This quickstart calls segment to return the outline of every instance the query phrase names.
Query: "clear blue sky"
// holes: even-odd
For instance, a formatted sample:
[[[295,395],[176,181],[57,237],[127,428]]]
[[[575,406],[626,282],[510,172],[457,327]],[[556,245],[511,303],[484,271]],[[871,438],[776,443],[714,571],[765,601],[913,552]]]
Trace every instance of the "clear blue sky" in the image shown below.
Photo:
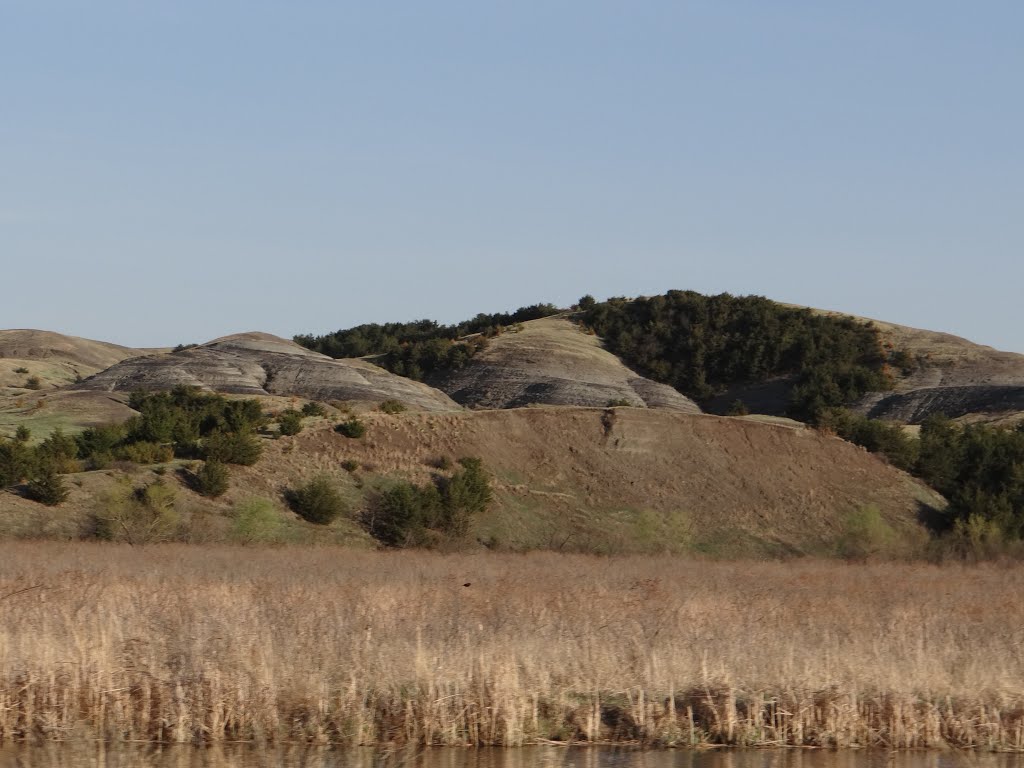
[[[132,345],[168,345],[257,328],[287,336],[368,322],[431,317],[445,322],[542,301],[571,305],[578,297],[660,293],[672,288],[760,295],[955,333],[1024,353],[1021,295],[1024,284],[1024,2],[737,1],[318,2],[78,0],[0,0],[0,327],[38,327]]]

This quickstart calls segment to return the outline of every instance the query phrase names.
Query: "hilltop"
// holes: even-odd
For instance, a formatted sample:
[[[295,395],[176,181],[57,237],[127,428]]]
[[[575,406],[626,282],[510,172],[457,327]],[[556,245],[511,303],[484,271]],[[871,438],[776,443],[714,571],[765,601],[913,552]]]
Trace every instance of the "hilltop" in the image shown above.
[[[462,405],[480,409],[506,409],[538,404],[601,407],[613,403],[638,407],[652,407],[699,414],[699,406],[669,386],[640,376],[603,348],[599,339],[563,317],[549,317],[521,323],[488,341],[485,347],[457,370],[442,372],[428,379]]]
[[[143,350],[129,348],[113,344],[33,329],[0,330],[0,392],[25,389],[24,385],[29,378],[37,377],[42,387],[53,387],[66,385],[103,370],[123,360],[143,354]]]

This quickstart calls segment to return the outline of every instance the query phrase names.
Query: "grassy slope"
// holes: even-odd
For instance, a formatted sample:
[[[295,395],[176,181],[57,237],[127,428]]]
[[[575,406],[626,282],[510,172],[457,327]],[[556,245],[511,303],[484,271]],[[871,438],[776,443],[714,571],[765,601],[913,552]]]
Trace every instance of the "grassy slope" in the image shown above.
[[[868,505],[876,505],[900,542],[910,547],[924,536],[916,518],[922,503],[941,504],[941,500],[907,476],[853,445],[806,430],[721,417],[696,416],[639,409],[534,408],[442,414],[366,414],[367,437],[352,441],[333,432],[331,420],[315,420],[299,436],[266,442],[265,456],[255,467],[233,469],[232,489],[220,500],[210,503],[181,486],[178,495],[184,518],[195,507],[202,540],[226,536],[231,508],[253,495],[275,500],[283,520],[307,538],[367,544],[355,518],[368,495],[397,476],[427,483],[440,457],[480,456],[493,477],[495,503],[477,522],[473,538],[505,550],[541,548],[598,552],[703,551],[718,555],[832,553],[848,517]],[[70,476],[72,496],[56,514],[8,493],[0,499],[8,531],[25,531],[44,514],[65,519],[63,530],[69,534],[84,521],[118,473],[104,472]],[[330,474],[352,504],[353,514],[325,530],[299,523],[280,504],[282,489],[320,473]],[[137,484],[157,479],[145,469],[134,476]],[[359,469],[347,473],[340,465],[351,460]],[[180,483],[173,470],[163,476],[171,483]]]

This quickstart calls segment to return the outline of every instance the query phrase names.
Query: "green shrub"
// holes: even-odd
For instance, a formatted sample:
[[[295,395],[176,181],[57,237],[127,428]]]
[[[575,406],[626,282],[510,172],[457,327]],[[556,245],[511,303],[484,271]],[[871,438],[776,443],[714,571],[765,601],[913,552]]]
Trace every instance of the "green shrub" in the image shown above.
[[[289,409],[282,412],[278,418],[279,430],[279,434],[285,436],[291,436],[299,434],[303,430],[302,419],[302,414],[295,410]]]
[[[233,519],[230,531],[231,538],[243,544],[266,544],[280,541],[283,526],[281,516],[275,504],[269,499],[254,497],[238,502],[233,511]]]
[[[31,430],[24,425],[19,425],[16,430],[14,438],[18,443],[28,443],[31,437]]]
[[[306,417],[322,417],[326,415],[326,411],[322,404],[310,401],[304,404],[301,410],[302,415]]]
[[[363,523],[370,534],[384,545],[394,547],[428,547],[461,539],[468,533],[473,516],[485,510],[491,499],[491,489],[481,461],[476,458],[464,458],[459,461],[461,468],[450,477],[439,477],[431,484],[420,486],[407,482],[400,482],[385,490],[372,499],[363,518]]]
[[[26,381],[24,385],[25,388],[34,391],[41,390],[43,386],[41,380],[38,376],[30,376]]]
[[[348,472],[355,472],[359,467],[359,462],[352,459],[346,459],[341,462],[341,467]]]
[[[19,367],[14,369],[14,373],[19,374],[28,374],[29,370],[25,367]]]
[[[380,403],[379,410],[387,414],[396,414],[401,413],[407,410],[406,406],[402,402],[395,399],[388,399]]]
[[[123,425],[106,425],[88,428],[75,437],[78,453],[83,459],[87,459],[96,454],[113,454],[119,445],[123,443],[126,433]]]
[[[353,416],[346,421],[340,423],[335,427],[335,431],[349,438],[356,439],[362,438],[365,434],[366,430],[366,425],[355,416]]]
[[[950,557],[968,562],[976,562],[995,559],[1013,553],[1013,548],[997,522],[976,514],[955,521],[953,527],[947,534],[936,541],[932,549],[940,555],[939,559]]]
[[[262,452],[262,445],[254,434],[239,432],[215,432],[203,441],[203,455],[206,460],[215,460],[223,463],[250,466],[258,461]]]
[[[204,461],[202,466],[193,476],[194,487],[201,495],[211,498],[216,498],[224,494],[230,486],[230,474],[228,466],[214,459]]]
[[[892,464],[898,468],[907,471],[913,471],[918,460],[919,444],[917,438],[907,434],[900,424],[864,417],[843,408],[821,410],[818,420],[819,429],[833,431],[842,438],[865,448],[870,452],[882,454]]]
[[[891,553],[896,540],[895,532],[883,518],[877,505],[866,505],[846,517],[837,548],[839,555],[847,559],[858,560]]]
[[[304,519],[312,523],[322,525],[328,524],[346,511],[346,504],[329,478],[320,474],[307,483],[296,488],[288,490],[285,495],[289,506]]]
[[[174,489],[161,479],[147,486],[133,488],[128,481],[124,481],[101,497],[92,513],[93,533],[97,538],[114,541],[122,541],[132,544],[154,543],[171,540],[177,537],[181,529],[181,520],[175,504],[176,495]]]
[[[68,497],[68,491],[61,476],[50,466],[43,466],[37,475],[29,480],[26,491],[26,496],[32,500],[48,506],[56,506],[63,502]]]
[[[730,406],[727,412],[727,415],[732,416],[744,416],[750,413],[749,409],[742,399],[736,399]]]
[[[384,545],[392,547],[407,547],[426,546],[431,542],[430,530],[440,524],[442,501],[440,493],[434,485],[420,487],[408,482],[400,482],[378,494],[371,502],[363,519],[364,524],[370,534]]]
[[[35,454],[28,446],[21,442],[0,439],[0,488],[5,488],[18,484],[28,476],[35,464]]]
[[[66,473],[79,471],[80,467],[76,460],[78,456],[78,447],[75,439],[65,434],[61,429],[57,427],[35,450],[37,463],[50,465],[59,473]]]
[[[141,441],[139,442],[125,444],[116,449],[114,455],[118,460],[127,461],[139,464],[155,464],[168,462],[174,459],[174,452],[172,446],[150,442]]]

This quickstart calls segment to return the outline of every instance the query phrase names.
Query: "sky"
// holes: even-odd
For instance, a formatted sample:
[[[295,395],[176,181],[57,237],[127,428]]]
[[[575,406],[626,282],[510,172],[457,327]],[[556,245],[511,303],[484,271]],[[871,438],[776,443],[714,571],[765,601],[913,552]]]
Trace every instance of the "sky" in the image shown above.
[[[324,333],[358,324],[428,318],[449,322],[539,302],[569,306],[581,297],[650,295],[676,289],[758,295],[952,333],[1001,348],[1024,353],[1021,293],[1024,282],[1024,2],[723,0],[381,2],[224,0],[0,0],[0,328],[40,328],[139,347],[199,342],[233,332]]]

